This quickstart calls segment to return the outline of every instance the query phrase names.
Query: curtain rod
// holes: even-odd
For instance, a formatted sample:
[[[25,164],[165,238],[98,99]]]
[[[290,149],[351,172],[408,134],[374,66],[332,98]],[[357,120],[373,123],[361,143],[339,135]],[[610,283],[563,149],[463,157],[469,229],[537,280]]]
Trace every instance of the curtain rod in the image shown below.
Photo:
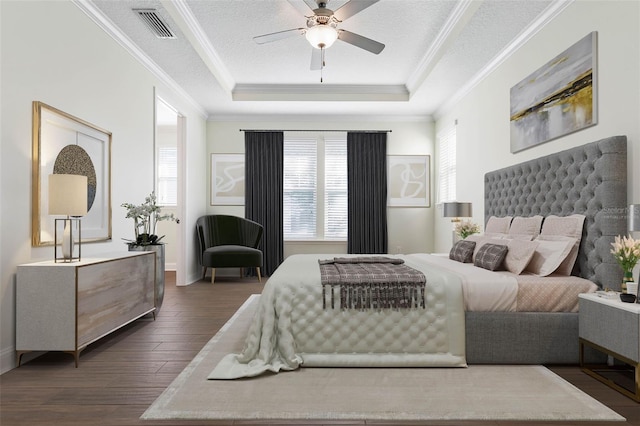
[[[303,129],[294,129],[296,130],[288,129],[253,129],[239,129],[239,131],[244,132],[306,132],[347,132],[370,133],[391,133],[393,130],[350,130],[340,129],[336,130],[324,129],[319,130]]]

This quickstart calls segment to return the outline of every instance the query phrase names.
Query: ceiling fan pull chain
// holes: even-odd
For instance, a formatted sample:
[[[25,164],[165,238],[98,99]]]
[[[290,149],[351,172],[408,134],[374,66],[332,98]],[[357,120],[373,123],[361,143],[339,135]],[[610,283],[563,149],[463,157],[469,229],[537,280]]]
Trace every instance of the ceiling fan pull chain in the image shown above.
[[[323,80],[323,70],[325,66],[325,51],[324,46],[321,45],[320,49],[321,51],[321,76],[320,81],[322,84]]]

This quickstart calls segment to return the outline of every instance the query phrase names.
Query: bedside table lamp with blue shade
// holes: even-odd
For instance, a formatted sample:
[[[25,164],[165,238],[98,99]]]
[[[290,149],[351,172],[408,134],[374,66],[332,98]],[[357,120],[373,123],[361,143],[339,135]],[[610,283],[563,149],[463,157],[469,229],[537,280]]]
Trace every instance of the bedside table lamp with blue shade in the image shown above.
[[[66,219],[55,219],[54,257],[54,261],[70,262],[81,259],[81,226],[79,217],[87,215],[87,177],[82,175],[60,174],[53,174],[49,176],[48,185],[49,185],[48,198],[49,215],[65,215]],[[58,257],[58,231],[59,227],[63,227],[61,243],[61,248],[62,256]],[[74,228],[77,228],[78,256],[74,255]]]

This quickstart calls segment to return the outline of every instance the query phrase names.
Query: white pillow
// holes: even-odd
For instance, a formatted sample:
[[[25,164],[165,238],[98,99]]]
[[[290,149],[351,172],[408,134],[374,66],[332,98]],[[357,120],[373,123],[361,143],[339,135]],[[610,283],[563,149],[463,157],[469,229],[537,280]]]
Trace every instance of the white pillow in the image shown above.
[[[575,238],[576,240],[569,254],[562,264],[557,268],[556,273],[569,276],[573,269],[578,253],[585,217],[584,215],[574,214],[573,215],[562,217],[551,215],[545,218],[542,227],[541,236],[545,236],[546,239],[553,240],[549,237],[561,236]]]
[[[534,241],[539,243],[530,261],[525,270],[539,276],[547,276],[555,271],[565,259],[568,255],[575,242],[575,238],[565,237],[561,240],[553,241],[538,237]]]
[[[534,236],[533,235],[523,234],[509,234],[502,238],[504,238],[510,240],[516,240],[514,239],[521,240],[529,241],[533,240]]]
[[[507,270],[515,274],[521,274],[523,270],[527,267],[533,256],[538,245],[539,245],[538,241],[530,241],[519,239],[514,239],[507,242],[508,250],[504,261],[504,265]]]
[[[508,234],[527,235],[531,235],[533,239],[539,235],[542,223],[543,217],[539,215],[529,217],[514,217],[511,223]]]
[[[485,233],[507,233],[512,219],[512,217],[510,216],[501,217],[491,216],[488,220],[485,226]]]
[[[481,234],[485,237],[493,238],[498,239],[504,239],[508,238],[508,234],[504,233],[490,232],[486,232],[483,234]]]

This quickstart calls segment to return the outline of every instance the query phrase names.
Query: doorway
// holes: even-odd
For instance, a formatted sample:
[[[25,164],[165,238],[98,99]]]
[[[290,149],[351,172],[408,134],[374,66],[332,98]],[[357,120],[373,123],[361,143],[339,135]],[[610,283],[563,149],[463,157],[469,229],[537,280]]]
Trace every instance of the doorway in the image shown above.
[[[184,181],[183,177],[184,165],[183,161],[184,133],[184,124],[185,118],[173,107],[159,96],[155,96],[155,103],[154,172],[154,184],[158,205],[161,206],[162,214],[172,214],[179,219],[185,220],[185,205],[183,185]],[[183,226],[173,221],[168,220],[158,222],[157,234],[165,237],[161,240],[165,243],[165,270],[176,272],[176,285],[185,285],[184,267],[185,263],[185,247]]]

